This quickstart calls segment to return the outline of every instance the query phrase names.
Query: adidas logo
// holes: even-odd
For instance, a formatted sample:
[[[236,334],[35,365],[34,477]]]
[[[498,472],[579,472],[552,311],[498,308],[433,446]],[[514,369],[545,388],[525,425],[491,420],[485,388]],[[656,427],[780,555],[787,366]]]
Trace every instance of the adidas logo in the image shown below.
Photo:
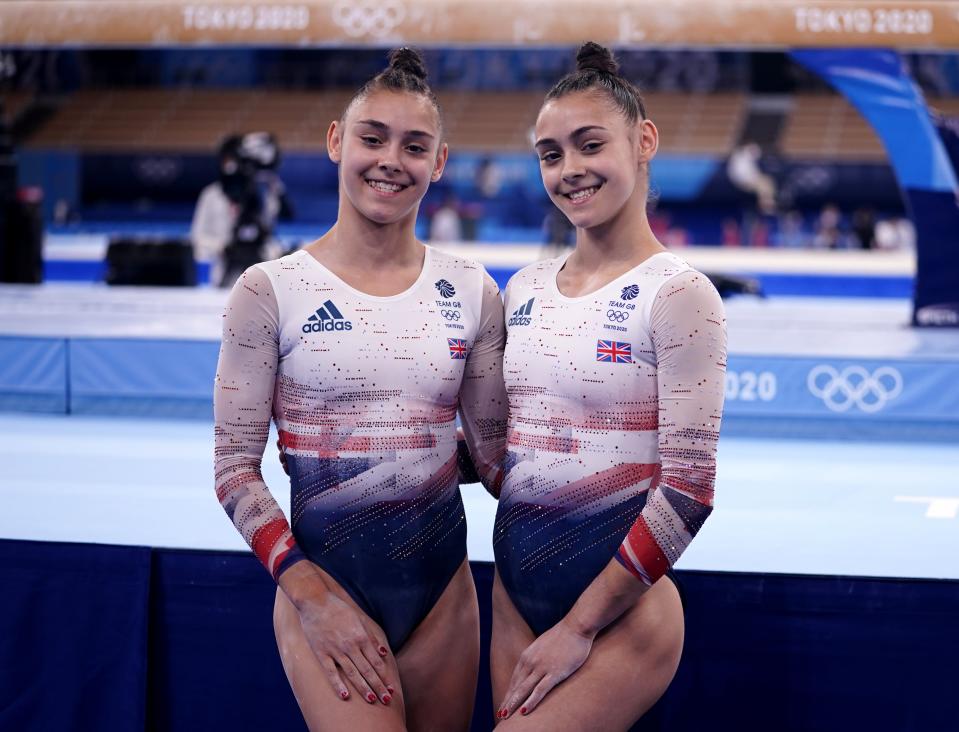
[[[315,314],[310,315],[302,327],[303,333],[318,332],[347,331],[352,330],[352,323],[344,317],[330,299],[324,302],[322,307],[316,310]]]
[[[508,322],[508,326],[530,325],[531,321],[530,315],[535,297],[531,299],[513,313]]]

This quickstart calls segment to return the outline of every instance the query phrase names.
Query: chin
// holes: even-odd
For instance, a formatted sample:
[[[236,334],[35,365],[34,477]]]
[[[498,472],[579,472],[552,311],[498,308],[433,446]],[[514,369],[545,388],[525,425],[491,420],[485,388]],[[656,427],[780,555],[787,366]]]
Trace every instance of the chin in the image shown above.
[[[583,229],[587,229],[600,224],[606,220],[598,212],[584,211],[577,211],[579,210],[570,211],[566,208],[563,212],[574,227]]]

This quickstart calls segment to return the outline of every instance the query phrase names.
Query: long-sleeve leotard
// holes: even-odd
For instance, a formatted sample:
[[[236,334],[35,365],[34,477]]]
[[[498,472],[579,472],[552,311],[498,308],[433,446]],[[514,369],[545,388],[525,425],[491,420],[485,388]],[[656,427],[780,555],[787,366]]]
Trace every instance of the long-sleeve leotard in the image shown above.
[[[506,399],[501,373],[504,332],[502,306],[496,285],[480,266],[427,247],[422,274],[408,290],[393,297],[373,297],[348,286],[304,250],[248,269],[233,289],[224,314],[223,338],[215,385],[216,489],[221,505],[256,555],[276,579],[297,560],[309,559],[327,571],[387,633],[395,650],[428,612],[465,556],[465,518],[457,481],[455,417],[458,409],[469,446],[483,483],[494,494],[500,490]],[[289,524],[263,480],[260,465],[272,418],[276,423],[291,475],[291,520]]]
[[[710,281],[671,253],[659,253],[591,295],[569,299],[559,292],[555,279],[565,257],[534,264],[514,276],[506,290],[507,341],[504,368],[510,408],[506,468],[493,542],[499,573],[515,605],[537,634],[561,620],[585,588],[614,557],[643,583],[652,584],[677,560],[712,510],[716,451],[723,401],[726,352],[725,318],[721,301]]]

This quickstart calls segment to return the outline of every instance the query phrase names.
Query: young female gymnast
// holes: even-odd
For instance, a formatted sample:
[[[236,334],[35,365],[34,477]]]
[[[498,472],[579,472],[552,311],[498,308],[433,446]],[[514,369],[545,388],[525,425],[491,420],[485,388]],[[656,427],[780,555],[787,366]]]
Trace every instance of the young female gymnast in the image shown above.
[[[536,143],[543,181],[550,198],[577,228],[573,253],[532,265],[515,274],[506,289],[507,341],[503,368],[509,399],[508,450],[494,536],[497,575],[494,585],[492,664],[494,697],[502,730],[627,730],[664,692],[677,670],[683,643],[683,609],[675,583],[662,579],[702,525],[712,508],[716,448],[723,402],[726,343],[723,305],[711,282],[657,242],[647,221],[648,167],[657,150],[658,134],[635,87],[619,75],[609,50],[588,42],[577,53],[577,71],[562,79],[548,94],[536,122]]]
[[[232,290],[225,313],[215,392],[217,494],[228,515],[277,582],[274,626],[282,663],[310,730],[468,730],[477,674],[479,643],[477,600],[466,557],[464,510],[458,487],[455,415],[459,408],[466,439],[483,482],[496,493],[505,432],[505,394],[502,380],[503,310],[496,285],[479,265],[423,246],[413,235],[417,209],[431,181],[439,180],[448,156],[438,104],[426,83],[423,59],[414,51],[404,48],[391,54],[389,68],[367,83],[328,130],[328,155],[339,167],[339,210],[336,224],[320,239],[293,254],[249,268]],[[272,416],[276,423],[291,480],[291,519],[289,525],[264,483],[259,467]]]

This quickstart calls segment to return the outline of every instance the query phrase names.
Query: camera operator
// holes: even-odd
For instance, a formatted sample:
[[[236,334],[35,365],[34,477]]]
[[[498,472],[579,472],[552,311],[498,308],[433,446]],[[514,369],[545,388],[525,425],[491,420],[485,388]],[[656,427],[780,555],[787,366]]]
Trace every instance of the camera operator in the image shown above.
[[[291,214],[284,187],[276,172],[280,159],[280,151],[275,136],[265,132],[252,132],[244,135],[232,135],[225,139],[219,149],[219,179],[205,187],[198,200],[191,229],[191,235],[197,259],[211,261],[210,283],[228,288],[248,266],[278,256],[282,249],[272,236],[277,217],[289,218]]]

